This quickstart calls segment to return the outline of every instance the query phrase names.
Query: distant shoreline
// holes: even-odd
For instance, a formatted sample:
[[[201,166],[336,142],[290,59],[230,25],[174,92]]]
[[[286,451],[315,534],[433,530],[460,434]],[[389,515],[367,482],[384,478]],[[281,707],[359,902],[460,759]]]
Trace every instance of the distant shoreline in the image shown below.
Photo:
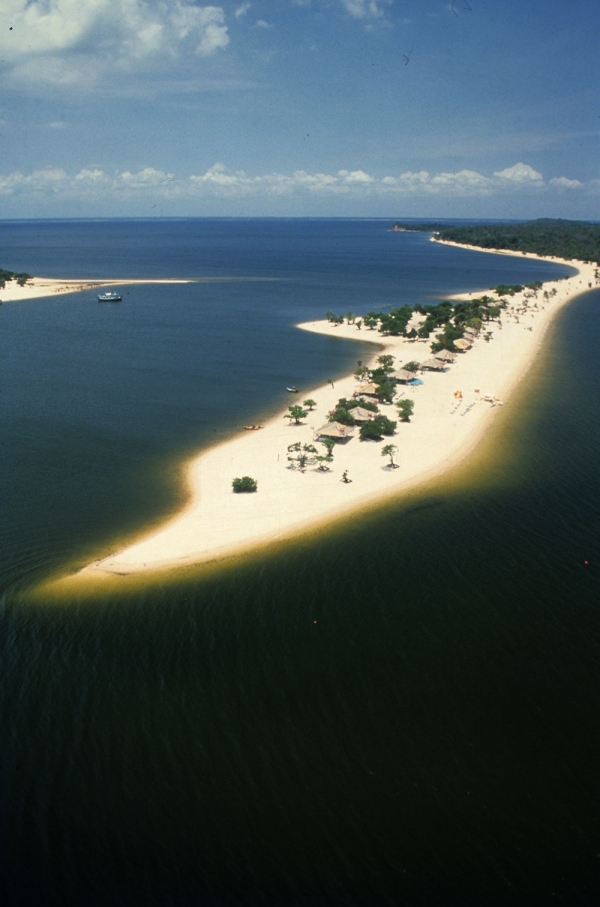
[[[556,294],[516,321],[509,311],[502,314],[502,327],[490,325],[493,335],[490,343],[480,335],[469,352],[459,356],[448,372],[425,374],[422,386],[402,389],[400,395],[414,400],[415,410],[411,423],[398,423],[396,434],[380,443],[354,439],[336,446],[330,472],[322,472],[312,466],[304,473],[289,467],[286,448],[294,441],[316,444],[314,430],[322,425],[340,397],[351,397],[359,382],[351,375],[331,384],[303,390],[290,404],[312,398],[318,403],[300,425],[288,424],[283,411],[267,421],[261,431],[245,432],[196,456],[188,465],[189,502],[180,514],[125,548],[89,565],[77,575],[82,579],[97,578],[103,574],[136,574],[223,559],[287,538],[415,486],[447,471],[471,453],[492,421],[498,404],[509,402],[510,394],[532,365],[547,330],[562,307],[595,284],[594,264],[529,256],[578,269],[575,276],[545,283],[543,288]],[[326,321],[298,324],[300,329],[331,336],[370,342],[396,357],[396,367],[412,359],[422,360],[430,357],[429,341],[410,341],[345,324],[337,327]],[[233,477],[251,475],[259,484],[255,494],[233,494],[231,484]],[[397,445],[399,469],[390,469],[379,452],[388,441]],[[511,306],[527,305],[522,293],[510,299]],[[396,420],[395,408],[383,406],[383,413]],[[474,249],[478,251],[512,255],[503,250]],[[352,481],[347,484],[340,480],[345,469]],[[457,405],[456,391],[463,394]]]

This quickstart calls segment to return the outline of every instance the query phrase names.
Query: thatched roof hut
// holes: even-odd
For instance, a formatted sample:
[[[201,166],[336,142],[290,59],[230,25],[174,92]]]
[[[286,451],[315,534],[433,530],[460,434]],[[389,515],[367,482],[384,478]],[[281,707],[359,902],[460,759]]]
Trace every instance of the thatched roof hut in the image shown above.
[[[362,395],[371,396],[378,396],[375,383],[369,383],[362,386],[354,392],[354,396]]]
[[[447,363],[443,361],[438,359],[433,358],[428,360],[421,364],[421,369],[428,370],[436,370],[441,371],[447,368]]]
[[[315,431],[315,438],[324,437],[329,437],[338,440],[345,440],[354,436],[354,427],[350,426],[346,426],[336,422],[327,423]]]
[[[459,339],[453,342],[455,346],[458,350],[463,352],[471,348],[471,343],[466,339]]]
[[[364,422],[368,421],[374,417],[376,413],[358,406],[351,409],[351,414],[356,422]]]
[[[434,358],[450,363],[455,361],[456,354],[448,350],[443,349],[439,351],[434,354]]]
[[[402,383],[407,383],[415,379],[415,373],[404,369],[399,369],[392,373],[392,377],[398,381]]]

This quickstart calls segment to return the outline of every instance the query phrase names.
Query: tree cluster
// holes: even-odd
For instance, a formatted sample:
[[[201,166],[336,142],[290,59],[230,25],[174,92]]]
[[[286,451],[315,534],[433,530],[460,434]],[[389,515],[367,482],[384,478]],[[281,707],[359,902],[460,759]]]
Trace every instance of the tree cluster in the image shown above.
[[[600,262],[600,223],[594,223],[545,218],[516,224],[484,224],[469,226],[462,226],[437,223],[403,224],[399,223],[394,226],[399,230],[405,229],[417,232],[435,233],[439,239],[486,248],[504,249],[519,252],[529,252],[544,256],[552,256],[567,259],[575,259],[590,262]]]
[[[24,286],[28,281],[32,279],[30,275],[24,272],[14,272],[0,268],[0,288],[4,289],[7,282],[15,280],[19,286]]]

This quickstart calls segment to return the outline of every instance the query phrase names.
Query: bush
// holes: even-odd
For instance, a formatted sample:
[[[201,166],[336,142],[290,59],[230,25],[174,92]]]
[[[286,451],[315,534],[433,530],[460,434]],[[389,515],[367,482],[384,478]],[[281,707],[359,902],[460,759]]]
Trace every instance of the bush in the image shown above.
[[[257,491],[257,481],[249,476],[245,476],[240,478],[234,478],[232,482],[233,491],[236,493],[247,492],[253,492]]]
[[[359,431],[360,440],[365,440],[369,439],[376,440],[381,440],[384,435],[392,436],[398,423],[389,419],[383,415],[377,415],[371,420],[363,424]]]

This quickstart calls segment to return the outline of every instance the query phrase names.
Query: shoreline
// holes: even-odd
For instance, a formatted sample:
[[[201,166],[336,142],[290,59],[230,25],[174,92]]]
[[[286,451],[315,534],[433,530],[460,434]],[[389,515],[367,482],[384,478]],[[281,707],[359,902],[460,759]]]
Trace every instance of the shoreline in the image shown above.
[[[137,279],[133,278],[99,279],[65,279],[33,277],[22,288],[14,280],[7,282],[4,289],[0,289],[0,304],[17,302],[52,297],[58,295],[80,292],[91,289],[118,286],[176,284],[226,282],[269,281],[274,280],[278,278],[243,277],[220,277],[215,277]]]
[[[343,444],[336,444],[330,471],[322,472],[311,466],[303,473],[287,464],[287,447],[292,442],[314,443],[314,429],[323,425],[339,397],[351,397],[360,384],[353,376],[290,396],[290,404],[312,397],[318,404],[299,425],[288,424],[283,411],[268,420],[260,431],[245,432],[195,456],[187,465],[188,502],[182,511],[159,528],[146,532],[130,545],[82,568],[77,578],[137,574],[217,561],[283,540],[419,485],[453,468],[472,452],[493,420],[499,402],[506,402],[534,361],[550,324],[562,307],[595,284],[594,264],[531,256],[577,269],[574,276],[544,283],[544,290],[557,293],[547,301],[540,299],[523,316],[513,311],[531,302],[520,293],[511,298],[499,324],[491,323],[492,340],[486,342],[482,333],[468,352],[461,354],[446,372],[426,372],[422,386],[399,388],[397,396],[415,400],[415,411],[410,423],[399,422],[395,434],[382,442],[360,441],[358,435]],[[297,324],[298,329],[374,343],[374,360],[381,350],[396,356],[396,368],[410,360],[430,359],[430,341],[412,341],[345,324],[337,327],[325,321]],[[259,482],[257,494],[233,494],[232,478],[249,474]],[[388,442],[397,445],[399,469],[390,469],[379,452]],[[381,411],[390,418],[397,419],[396,407],[383,405]],[[352,482],[345,484],[340,478],[346,469]],[[463,398],[458,405],[454,393],[461,389]]]

